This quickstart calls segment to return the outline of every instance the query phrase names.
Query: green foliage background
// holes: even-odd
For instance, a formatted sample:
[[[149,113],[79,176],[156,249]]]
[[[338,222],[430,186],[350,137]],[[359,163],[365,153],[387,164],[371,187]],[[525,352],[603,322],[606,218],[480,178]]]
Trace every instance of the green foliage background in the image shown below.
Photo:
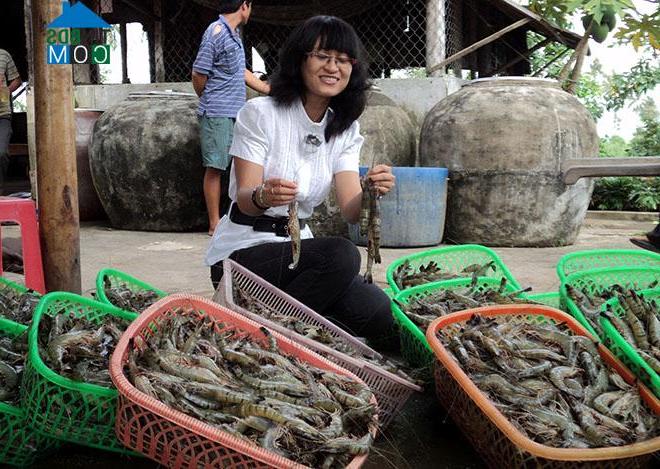
[[[597,210],[654,211],[660,210],[660,177],[643,178],[639,177],[608,177],[597,179],[591,201],[590,209]],[[629,143],[619,136],[607,136],[600,139],[600,156],[604,157],[647,156],[660,156],[660,117],[656,106],[652,98],[647,98],[637,109],[642,125],[638,127]]]

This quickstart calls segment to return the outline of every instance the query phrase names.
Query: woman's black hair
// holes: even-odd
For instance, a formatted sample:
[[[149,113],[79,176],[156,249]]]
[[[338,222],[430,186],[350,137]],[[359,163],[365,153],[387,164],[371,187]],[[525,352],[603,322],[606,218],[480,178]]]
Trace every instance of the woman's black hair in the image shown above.
[[[271,80],[271,94],[279,105],[291,105],[297,98],[304,99],[305,87],[302,75],[303,61],[307,59],[307,53],[311,52],[319,40],[318,49],[337,51],[357,60],[353,67],[347,87],[338,95],[331,98],[330,105],[334,112],[328,122],[325,132],[326,141],[348,129],[365,109],[367,98],[366,93],[371,84],[368,78],[368,65],[364,48],[353,27],[341,19],[333,16],[316,16],[307,20],[293,31],[284,44],[280,52],[279,64]]]

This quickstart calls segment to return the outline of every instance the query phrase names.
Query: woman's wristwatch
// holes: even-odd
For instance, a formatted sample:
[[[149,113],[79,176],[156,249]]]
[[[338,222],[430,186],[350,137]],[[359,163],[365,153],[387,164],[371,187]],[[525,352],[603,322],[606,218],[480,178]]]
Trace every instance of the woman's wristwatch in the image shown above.
[[[253,189],[251,196],[251,200],[254,206],[261,210],[267,210],[269,207],[264,203],[263,198],[263,184]]]

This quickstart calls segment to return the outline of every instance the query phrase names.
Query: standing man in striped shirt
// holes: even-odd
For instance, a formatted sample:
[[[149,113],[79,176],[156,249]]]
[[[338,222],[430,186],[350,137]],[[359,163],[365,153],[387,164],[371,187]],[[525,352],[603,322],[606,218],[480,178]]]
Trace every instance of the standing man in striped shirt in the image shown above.
[[[198,54],[193,65],[192,82],[196,93],[200,98],[198,112],[200,123],[200,136],[203,164],[205,168],[204,183],[204,194],[209,220],[208,234],[212,235],[220,217],[221,179],[221,171],[227,170],[231,160],[228,152],[232,142],[233,126],[238,110],[246,103],[246,85],[262,94],[269,94],[271,85],[260,80],[250,71],[245,68],[245,53],[237,27],[247,24],[251,11],[251,0],[219,0],[219,18],[208,26],[203,36]]]
[[[6,50],[0,48],[0,196],[4,187],[4,180],[9,162],[8,151],[10,138],[12,133],[11,116],[11,95],[21,84],[19,73],[11,56]]]

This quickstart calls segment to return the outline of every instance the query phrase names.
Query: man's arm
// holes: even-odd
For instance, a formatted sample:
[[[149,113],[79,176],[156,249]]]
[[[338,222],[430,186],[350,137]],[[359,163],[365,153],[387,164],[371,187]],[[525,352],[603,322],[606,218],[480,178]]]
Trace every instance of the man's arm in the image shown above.
[[[19,76],[18,78],[16,78],[9,83],[8,87],[11,93],[12,93],[18,89],[21,86],[22,82]]]
[[[250,70],[246,69],[244,75],[246,84],[252,89],[262,94],[266,95],[270,95],[270,83],[261,80],[254,75]]]
[[[207,76],[194,71],[192,71],[192,83],[196,94],[200,97],[202,96],[208,77]]]

